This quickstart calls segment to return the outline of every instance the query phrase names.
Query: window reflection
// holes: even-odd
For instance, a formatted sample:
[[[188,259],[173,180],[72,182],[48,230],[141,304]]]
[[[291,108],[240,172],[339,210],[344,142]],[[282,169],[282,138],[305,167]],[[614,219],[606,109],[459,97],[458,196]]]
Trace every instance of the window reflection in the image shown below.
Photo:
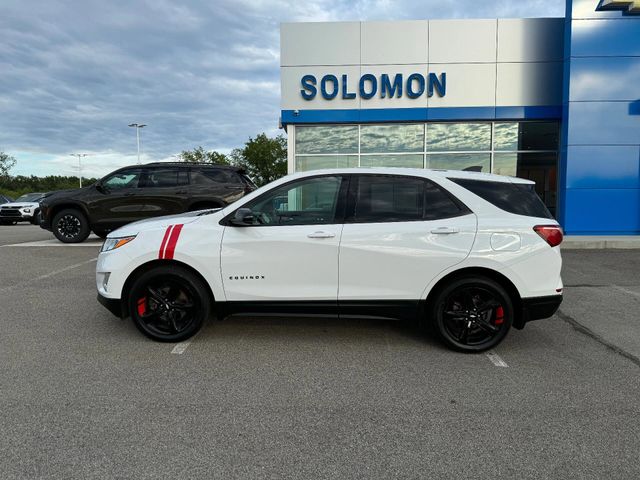
[[[424,149],[424,124],[404,124],[402,125],[363,125],[361,128],[361,153],[391,153],[414,152],[422,152]]]
[[[363,167],[393,167],[416,168],[423,168],[424,164],[424,159],[423,154],[409,154],[407,155],[362,155],[360,159],[360,165]]]
[[[468,154],[431,154],[427,155],[427,168],[436,169],[463,170],[483,172],[490,172],[490,153],[470,153]]]
[[[516,121],[511,123],[494,123],[494,150],[518,150],[518,135],[519,125]]]
[[[491,149],[491,123],[434,123],[427,125],[427,150],[430,151],[487,151]]]
[[[313,156],[296,156],[296,171],[305,171],[332,168],[349,168],[358,166],[358,159],[357,155],[315,155]]]
[[[302,154],[358,153],[358,126],[301,126],[296,128],[296,154]]]

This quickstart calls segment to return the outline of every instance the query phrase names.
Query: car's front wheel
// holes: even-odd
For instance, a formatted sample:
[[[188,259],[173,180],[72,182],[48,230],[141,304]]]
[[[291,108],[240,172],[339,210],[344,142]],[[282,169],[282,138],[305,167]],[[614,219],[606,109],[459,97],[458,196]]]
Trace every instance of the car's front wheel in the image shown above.
[[[87,218],[81,211],[74,209],[66,209],[61,211],[54,216],[52,224],[54,236],[60,241],[64,243],[79,243],[84,241],[90,235],[90,230]]]
[[[492,348],[499,344],[506,336],[513,322],[514,312],[513,303],[509,295],[501,285],[491,279],[479,276],[457,278],[439,291],[431,305],[431,320],[434,324],[435,329],[445,344],[452,349],[465,352],[481,352]]]
[[[186,269],[174,266],[161,266],[143,273],[133,283],[128,300],[128,307],[130,315],[138,329],[145,335],[153,340],[165,342],[180,342],[189,338],[199,331],[211,312],[211,302],[208,290],[201,279]]]

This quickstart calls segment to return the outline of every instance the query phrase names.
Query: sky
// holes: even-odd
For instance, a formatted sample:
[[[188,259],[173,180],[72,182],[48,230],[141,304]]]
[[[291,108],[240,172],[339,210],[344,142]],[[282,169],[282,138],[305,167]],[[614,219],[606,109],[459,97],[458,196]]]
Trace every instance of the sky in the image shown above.
[[[0,5],[0,150],[13,155],[19,162],[10,173],[28,175],[78,175],[77,159],[70,153],[88,153],[83,160],[83,176],[103,176],[116,168],[137,162],[135,129],[127,126],[131,123],[148,124],[141,130],[142,162],[171,160],[179,152],[201,146],[227,153],[261,132],[277,136],[280,108],[279,51],[279,26],[280,22],[392,20],[444,18],[488,18],[563,17],[565,0],[204,0],[195,1],[143,0],[1,0]]]

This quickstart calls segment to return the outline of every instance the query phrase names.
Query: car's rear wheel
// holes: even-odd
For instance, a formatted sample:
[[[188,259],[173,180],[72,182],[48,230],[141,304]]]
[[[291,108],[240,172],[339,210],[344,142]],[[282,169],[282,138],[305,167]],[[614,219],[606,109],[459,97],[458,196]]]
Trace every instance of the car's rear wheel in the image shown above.
[[[191,337],[200,330],[205,320],[209,317],[211,310],[211,300],[207,289],[202,280],[188,270],[176,266],[169,267],[163,266],[147,271],[135,280],[130,291],[128,302],[129,313],[137,328],[145,335],[153,340],[165,342],[178,342],[183,341]]]
[[[54,216],[52,224],[54,236],[60,241],[64,243],[79,243],[84,241],[90,235],[90,230],[86,216],[81,211],[74,209],[66,209],[61,211]]]
[[[512,299],[502,286],[489,278],[475,276],[460,278],[455,280],[440,290],[432,303],[431,314],[431,320],[434,324],[435,329],[445,344],[452,349],[465,352],[481,352],[492,348],[499,344],[506,336],[513,322],[514,312]]]

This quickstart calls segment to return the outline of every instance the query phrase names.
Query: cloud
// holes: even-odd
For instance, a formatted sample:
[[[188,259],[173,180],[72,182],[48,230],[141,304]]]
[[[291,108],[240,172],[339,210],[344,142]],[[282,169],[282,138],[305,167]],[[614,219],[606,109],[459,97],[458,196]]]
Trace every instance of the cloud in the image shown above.
[[[20,1],[5,0],[0,6],[0,70],[3,76],[0,91],[0,149],[17,156],[21,172],[55,173],[69,165],[70,152],[89,152],[87,167],[98,176],[135,158],[135,131],[126,125],[135,121],[149,124],[142,132],[146,160],[169,158],[179,151],[201,145],[209,149],[231,150],[262,131],[276,135],[279,112],[279,22],[292,21],[366,20],[421,18],[563,16],[564,3],[557,0],[497,1],[455,0],[422,1],[404,0],[310,0],[303,2],[276,0],[232,0],[179,2],[166,0],[127,1],[123,0],[70,2],[60,0]]]

